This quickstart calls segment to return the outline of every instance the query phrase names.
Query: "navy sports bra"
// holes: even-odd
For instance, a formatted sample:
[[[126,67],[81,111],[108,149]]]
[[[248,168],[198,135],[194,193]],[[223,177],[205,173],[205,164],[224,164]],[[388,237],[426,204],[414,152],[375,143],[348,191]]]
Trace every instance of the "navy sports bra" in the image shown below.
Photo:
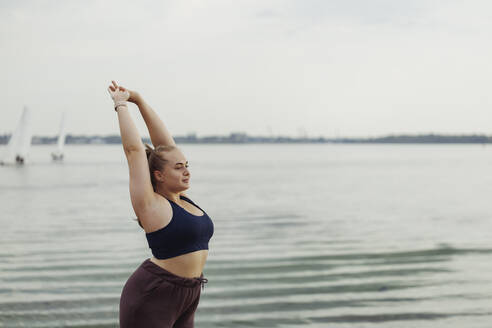
[[[175,257],[184,254],[199,250],[208,249],[208,243],[213,234],[214,230],[213,222],[207,214],[197,205],[188,198],[180,194],[180,198],[198,207],[204,214],[200,216],[193,215],[172,201],[169,201],[172,207],[173,213],[170,223],[164,227],[160,229],[146,234],[146,238],[154,256],[158,259],[165,259]]]

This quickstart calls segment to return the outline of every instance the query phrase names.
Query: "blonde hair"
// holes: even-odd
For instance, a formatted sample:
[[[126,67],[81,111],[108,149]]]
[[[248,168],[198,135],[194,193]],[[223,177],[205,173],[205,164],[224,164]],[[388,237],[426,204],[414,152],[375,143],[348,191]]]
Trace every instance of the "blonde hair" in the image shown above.
[[[165,165],[168,161],[164,156],[164,152],[169,152],[176,149],[178,147],[166,145],[159,145],[154,149],[149,145],[145,143],[146,148],[145,150],[146,152],[148,163],[151,179],[151,181],[154,191],[156,190],[157,181],[153,172],[157,170],[162,171]]]

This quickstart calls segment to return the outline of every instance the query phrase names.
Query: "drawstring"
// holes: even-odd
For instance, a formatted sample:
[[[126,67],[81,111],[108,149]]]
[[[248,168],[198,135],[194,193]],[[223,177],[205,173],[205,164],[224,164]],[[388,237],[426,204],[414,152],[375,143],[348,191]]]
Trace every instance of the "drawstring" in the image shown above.
[[[205,282],[206,283],[208,283],[208,279],[206,278],[198,277],[194,279],[198,280],[200,282],[202,289],[203,291],[204,289]]]

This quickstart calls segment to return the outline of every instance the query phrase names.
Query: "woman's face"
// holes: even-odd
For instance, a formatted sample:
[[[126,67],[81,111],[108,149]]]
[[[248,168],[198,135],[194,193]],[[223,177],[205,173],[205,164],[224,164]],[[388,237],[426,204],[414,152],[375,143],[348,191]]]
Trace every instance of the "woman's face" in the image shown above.
[[[162,183],[165,187],[165,188],[174,192],[178,192],[183,191],[189,188],[190,182],[190,173],[188,169],[188,163],[185,157],[178,148],[169,152],[166,152],[164,155],[168,162],[166,164],[162,172]]]

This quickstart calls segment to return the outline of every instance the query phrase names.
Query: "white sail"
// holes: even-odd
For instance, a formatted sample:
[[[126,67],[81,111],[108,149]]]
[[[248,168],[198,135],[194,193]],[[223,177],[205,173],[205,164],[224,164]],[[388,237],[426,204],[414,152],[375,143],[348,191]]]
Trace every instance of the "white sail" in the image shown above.
[[[21,117],[17,126],[8,143],[6,153],[3,159],[2,163],[9,164],[24,164],[27,160],[27,158],[31,144],[32,135],[31,126],[31,118],[30,111],[28,107],[24,107]]]
[[[56,151],[51,154],[52,155],[52,159],[56,161],[58,160],[62,160],[63,158],[63,150],[65,142],[66,136],[65,123],[66,117],[66,113],[65,110],[62,114],[59,132],[58,134],[57,149]]]
[[[65,142],[66,135],[65,124],[66,112],[63,112],[62,115],[60,126],[60,128],[58,138],[57,148],[59,153],[63,153],[63,149]]]

